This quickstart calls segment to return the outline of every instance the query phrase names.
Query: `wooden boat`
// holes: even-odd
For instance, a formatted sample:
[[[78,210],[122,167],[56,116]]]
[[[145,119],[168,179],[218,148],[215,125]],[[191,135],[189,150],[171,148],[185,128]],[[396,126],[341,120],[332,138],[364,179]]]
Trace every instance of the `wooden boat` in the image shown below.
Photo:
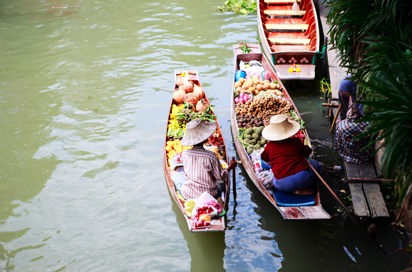
[[[259,0],[257,7],[258,29],[260,41],[264,52],[274,65],[278,75],[281,80],[311,80],[315,78],[315,73],[317,58],[320,48],[320,42],[318,18],[315,5],[313,0],[297,0],[296,5],[294,0]],[[297,5],[298,9],[293,7]]]
[[[166,182],[171,198],[175,202],[186,221],[189,229],[193,232],[215,232],[224,231],[226,226],[226,219],[225,212],[228,208],[230,188],[229,180],[225,185],[225,189],[218,201],[209,195],[203,195],[199,198],[195,200],[185,200],[176,188],[176,184],[184,181],[184,170],[180,155],[183,150],[191,147],[182,147],[180,141],[185,130],[186,123],[195,118],[206,118],[217,123],[216,117],[210,104],[208,99],[203,92],[202,102],[209,105],[204,113],[195,112],[193,104],[179,101],[172,98],[169,111],[163,158],[164,171]],[[221,162],[222,167],[226,168],[228,162],[224,140],[218,123],[217,128],[213,135],[209,137],[209,142],[205,144],[205,148],[212,151],[217,155]],[[175,71],[174,93],[178,90],[180,85],[191,82],[195,88],[203,88],[199,79],[197,71]],[[215,209],[212,213],[212,218],[201,219],[193,214],[201,208],[207,206],[209,209],[211,200]],[[219,208],[223,208],[222,212],[216,212]],[[179,122],[176,121],[180,118]]]
[[[265,139],[262,143],[261,131],[265,125],[269,124],[270,117],[276,114],[287,114],[303,125],[302,120],[297,109],[283,84],[278,77],[269,61],[261,51],[259,44],[237,44],[233,46],[234,52],[235,65],[234,67],[235,75],[232,92],[231,119],[231,128],[236,149],[242,165],[253,183],[264,197],[278,210],[284,219],[327,219],[331,217],[323,208],[320,201],[319,189],[313,195],[307,196],[300,196],[293,194],[285,194],[281,192],[272,190],[271,186],[273,177],[269,179],[265,172],[269,172],[270,166],[266,165],[267,171],[262,171],[263,165],[256,160],[254,150],[259,154],[265,144]],[[250,141],[246,142],[248,136],[244,134],[250,129],[258,134],[258,140],[259,144]],[[305,144],[310,146],[310,140],[306,130],[303,128],[297,134]],[[249,93],[248,96],[254,96],[246,102],[242,101],[242,93]],[[243,79],[239,77],[240,71],[246,71],[246,76],[243,72]],[[252,82],[255,86],[253,91],[248,83]],[[269,85],[264,87],[258,85]],[[251,138],[257,137],[257,134]],[[285,197],[288,199],[280,199]]]

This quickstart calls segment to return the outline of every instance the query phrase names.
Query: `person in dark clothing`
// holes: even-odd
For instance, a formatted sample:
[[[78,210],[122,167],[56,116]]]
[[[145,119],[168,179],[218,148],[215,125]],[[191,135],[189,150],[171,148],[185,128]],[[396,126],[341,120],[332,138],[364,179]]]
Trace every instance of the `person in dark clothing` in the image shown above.
[[[357,104],[352,104],[349,108],[346,119],[339,122],[337,125],[335,137],[335,144],[334,148],[339,154],[342,159],[347,162],[357,163],[359,164],[364,163],[370,161],[371,157],[370,154],[372,153],[370,149],[365,149],[365,148],[369,142],[369,137],[365,137],[359,138],[360,134],[366,130],[368,123],[364,121],[358,121],[363,116],[356,105]]]
[[[356,95],[357,87],[356,83],[352,80],[352,77],[353,76],[349,75],[342,79],[339,86],[338,98],[339,96],[339,102],[341,106],[340,115],[340,120],[344,120],[346,117],[349,106],[351,102],[355,102],[356,100]]]

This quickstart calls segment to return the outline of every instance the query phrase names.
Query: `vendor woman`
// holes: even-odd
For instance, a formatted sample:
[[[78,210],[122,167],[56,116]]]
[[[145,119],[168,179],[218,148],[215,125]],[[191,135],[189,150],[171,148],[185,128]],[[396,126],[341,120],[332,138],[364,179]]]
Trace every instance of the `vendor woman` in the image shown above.
[[[294,137],[301,129],[299,123],[293,120],[289,119],[286,114],[272,116],[270,120],[270,124],[265,127],[262,132],[262,137],[269,141],[261,155],[262,159],[270,164],[274,176],[273,183],[275,189],[282,191],[300,194],[308,194],[313,192],[313,186],[315,182],[315,176],[308,163],[307,159],[313,150],[308,146],[303,144],[300,138]],[[309,160],[318,172],[321,170],[321,164],[315,160]]]
[[[182,145],[187,146],[193,146],[193,148],[183,151],[182,154],[183,166],[185,174],[185,179],[181,188],[181,193],[185,199],[197,198],[204,192],[206,192],[217,199],[220,195],[218,188],[224,188],[223,183],[228,182],[228,172],[237,165],[236,161],[233,158],[226,169],[222,169],[220,162],[214,152],[204,149],[203,145],[214,132],[216,129],[216,122],[201,121],[200,119],[195,119],[186,124],[186,131],[181,141]]]

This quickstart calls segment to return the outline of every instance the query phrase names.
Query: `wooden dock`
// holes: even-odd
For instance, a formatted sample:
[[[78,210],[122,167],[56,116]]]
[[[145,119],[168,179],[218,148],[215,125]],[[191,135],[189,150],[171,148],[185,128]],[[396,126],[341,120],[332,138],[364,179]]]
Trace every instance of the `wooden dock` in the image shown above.
[[[380,189],[380,181],[377,176],[375,167],[373,163],[361,164],[349,163],[345,162],[344,167],[346,179],[349,184],[349,188],[351,193],[353,206],[355,215],[362,217],[368,217],[372,218],[383,217],[388,217],[389,215],[383,196]],[[332,48],[331,44],[328,42],[325,57],[327,61],[329,79],[331,86],[331,94],[332,100],[329,104],[331,116],[331,120],[336,121],[338,108],[337,105],[339,104],[338,93],[340,81],[347,75],[347,70],[340,66],[337,51]],[[329,29],[326,19],[328,12],[328,8],[319,1],[316,2],[319,9],[319,14],[322,27],[324,33],[327,41],[327,36]],[[330,131],[333,132],[333,121]]]
[[[350,194],[351,192],[353,206],[355,215],[362,217],[368,217],[372,218],[383,217],[388,217],[389,215],[383,196],[380,189],[380,184],[373,163],[358,164],[354,163],[344,162],[344,166],[346,174],[346,179],[349,184]]]

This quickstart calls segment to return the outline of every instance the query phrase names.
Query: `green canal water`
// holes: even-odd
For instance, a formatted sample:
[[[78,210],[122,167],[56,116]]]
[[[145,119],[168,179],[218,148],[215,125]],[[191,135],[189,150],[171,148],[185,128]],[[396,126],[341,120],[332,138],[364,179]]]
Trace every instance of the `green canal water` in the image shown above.
[[[397,252],[397,238],[386,231],[378,237],[388,254],[382,254],[348,219],[339,214],[337,204],[326,191],[321,194],[324,206],[334,217],[329,221],[286,222],[257,192],[241,167],[236,170],[236,199],[231,199],[228,215],[228,227],[225,233],[197,235],[188,232],[182,217],[169,197],[162,168],[162,155],[166,121],[174,81],[174,69],[195,69],[199,71],[202,83],[215,109],[231,155],[237,156],[231,141],[229,100],[233,73],[232,45],[241,41],[250,43],[258,41],[255,15],[237,16],[231,13],[222,13],[217,9],[225,1],[168,1],[2,0],[0,4],[0,222],[0,271],[274,271],[397,271],[407,266],[407,256]],[[339,164],[332,151],[331,136],[328,132],[329,121],[321,105],[322,96],[316,84],[294,84],[288,84],[288,89],[308,125],[317,159],[329,165]],[[330,173],[326,178],[333,183],[340,178],[338,173]]]

